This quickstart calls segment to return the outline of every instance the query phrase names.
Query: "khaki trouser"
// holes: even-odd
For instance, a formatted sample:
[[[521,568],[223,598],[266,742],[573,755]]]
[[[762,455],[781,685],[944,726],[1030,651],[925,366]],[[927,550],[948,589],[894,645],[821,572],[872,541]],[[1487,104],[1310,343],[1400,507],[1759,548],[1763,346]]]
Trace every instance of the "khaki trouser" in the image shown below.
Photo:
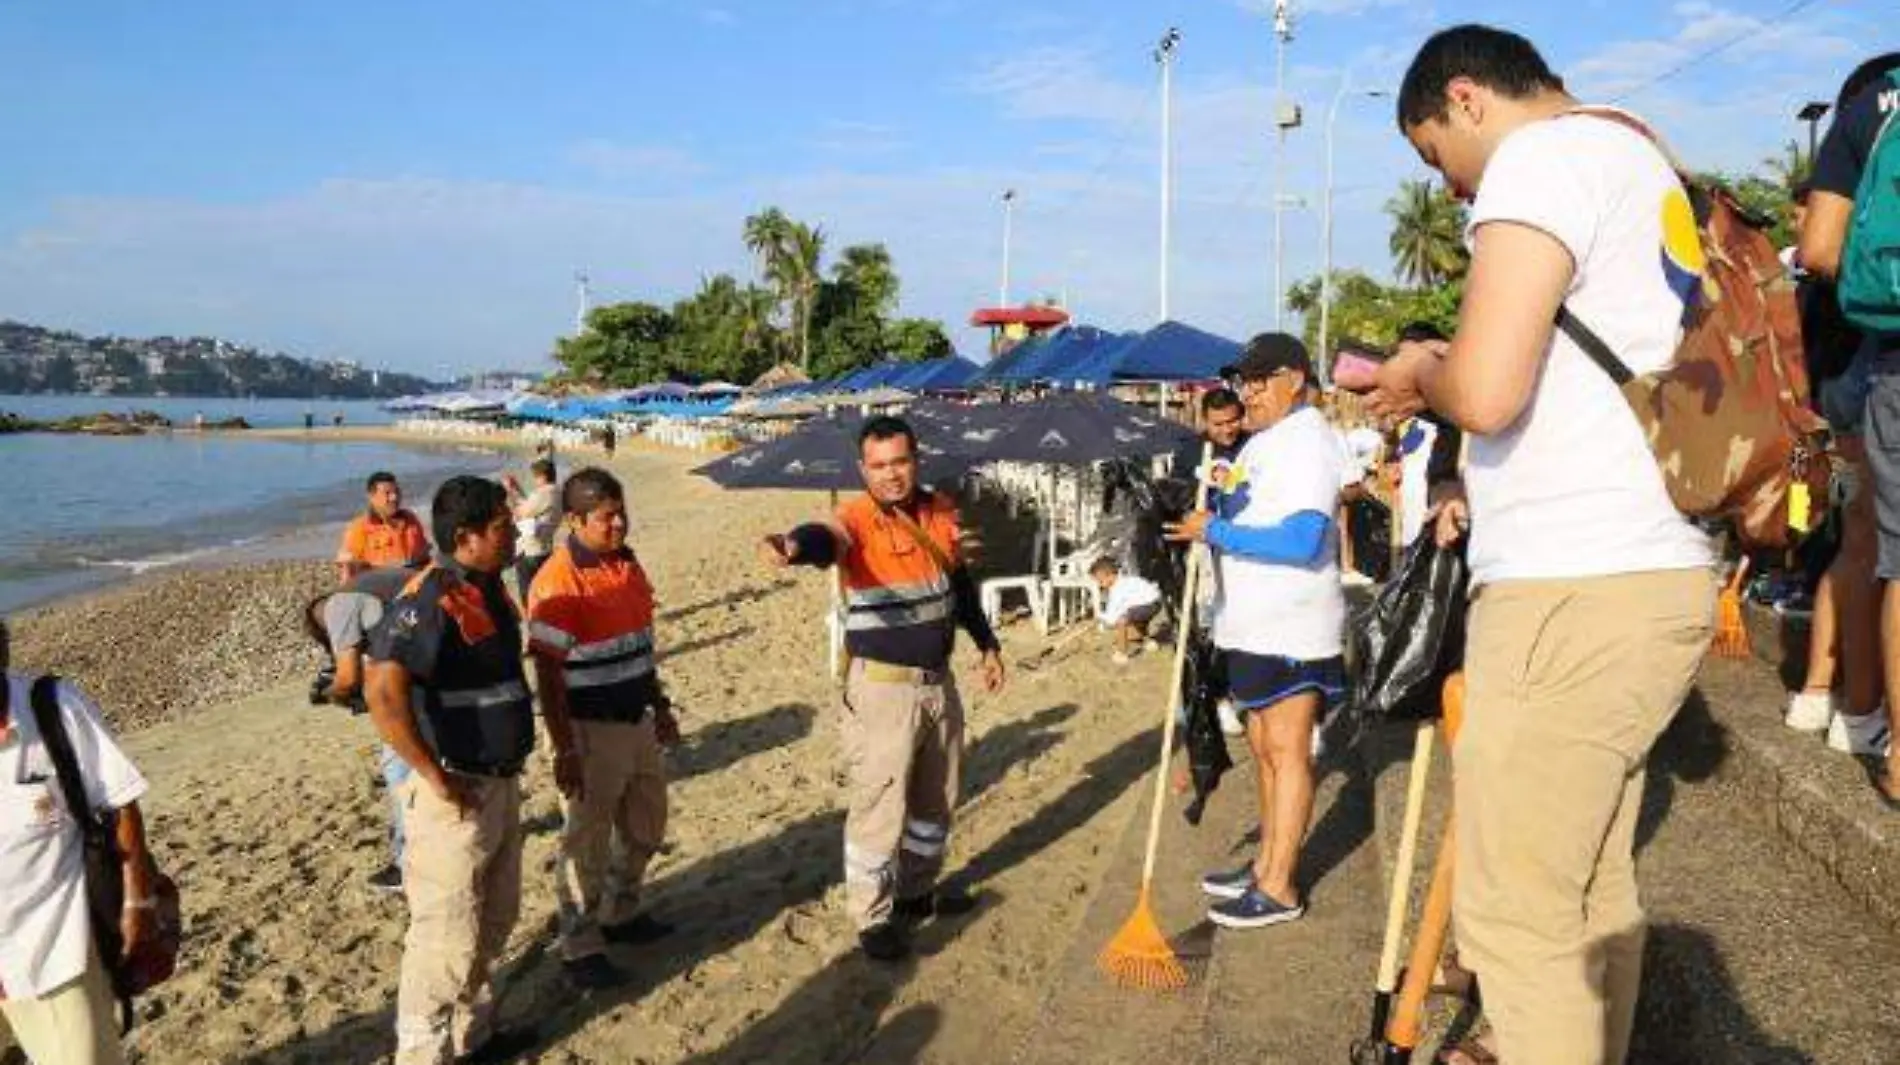
[[[1454,750],[1457,865],[1454,914],[1462,961],[1480,977],[1501,1060],[1516,1065],[1616,1065],[1627,1053],[1640,981],[1645,935],[1633,854],[1647,755],[1687,695],[1712,634],[1715,580],[1706,569],[1572,580],[1503,582],[1481,589],[1470,614],[1465,721]]]
[[[848,911],[859,931],[890,921],[894,899],[923,896],[932,890],[942,866],[957,795],[964,734],[963,712],[953,679],[946,670],[935,685],[873,679],[881,666],[854,660],[848,675],[841,717],[841,739],[849,780],[850,797],[845,828],[845,875]]]
[[[463,776],[475,800],[466,813],[439,798],[420,777],[412,775],[404,787],[406,843],[403,876],[410,914],[398,992],[396,1065],[442,1065],[479,1047],[492,1033],[492,968],[516,922],[519,913],[523,840],[518,779]]]
[[[605,952],[602,928],[619,924],[636,916],[646,868],[664,840],[668,814],[664,760],[651,713],[635,724],[575,720],[572,724],[582,764],[584,788],[581,802],[563,801],[564,823],[557,878],[560,913],[560,950],[563,960],[574,960]],[[616,836],[621,862],[613,862]]]
[[[0,1008],[20,1048],[34,1065],[121,1065],[125,1061],[119,1035],[119,1018],[105,969],[95,951],[90,953],[84,974],[38,998],[10,998],[0,1001]]]

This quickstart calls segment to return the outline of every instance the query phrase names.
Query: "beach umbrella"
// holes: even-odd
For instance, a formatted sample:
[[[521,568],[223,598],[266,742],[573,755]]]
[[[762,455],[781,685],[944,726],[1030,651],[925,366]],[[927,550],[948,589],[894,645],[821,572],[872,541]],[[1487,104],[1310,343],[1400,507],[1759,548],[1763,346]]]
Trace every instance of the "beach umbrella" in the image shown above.
[[[854,416],[815,418],[787,435],[728,455],[692,471],[725,488],[851,491],[864,486],[858,467],[858,432],[866,419]],[[953,482],[971,467],[971,460],[954,451],[950,443],[956,435],[931,419],[928,411],[919,416],[914,412],[910,420],[919,435],[920,480],[928,485]]]
[[[1195,434],[1187,427],[1099,392],[1057,393],[1032,402],[951,408],[957,414],[944,416],[956,433],[945,445],[977,462],[1008,461],[1062,465],[1083,465],[1114,458],[1153,456],[1170,452],[1194,439]]]

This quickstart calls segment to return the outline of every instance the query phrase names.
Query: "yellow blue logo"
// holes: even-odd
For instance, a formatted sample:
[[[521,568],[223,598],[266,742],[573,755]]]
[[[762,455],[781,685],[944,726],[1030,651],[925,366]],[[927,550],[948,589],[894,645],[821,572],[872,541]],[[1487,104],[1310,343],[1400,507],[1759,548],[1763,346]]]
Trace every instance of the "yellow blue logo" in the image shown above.
[[[1661,263],[1666,283],[1683,303],[1685,316],[1697,306],[1707,263],[1693,209],[1685,192],[1679,187],[1667,192],[1662,205],[1662,236]]]

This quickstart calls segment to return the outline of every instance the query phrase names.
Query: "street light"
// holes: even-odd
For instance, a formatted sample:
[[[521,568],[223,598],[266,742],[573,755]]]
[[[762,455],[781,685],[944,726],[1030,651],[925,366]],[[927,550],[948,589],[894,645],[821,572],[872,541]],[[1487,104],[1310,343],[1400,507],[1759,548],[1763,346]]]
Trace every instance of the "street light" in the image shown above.
[[[1168,321],[1170,312],[1171,222],[1172,192],[1172,149],[1171,126],[1172,69],[1175,52],[1181,39],[1180,30],[1171,26],[1159,42],[1153,56],[1161,71],[1161,135],[1162,139],[1159,271],[1159,321]]]
[[[1332,362],[1330,347],[1330,316],[1332,289],[1333,219],[1333,204],[1335,188],[1335,125],[1342,104],[1349,95],[1370,99],[1391,96],[1390,90],[1374,88],[1354,90],[1351,85],[1351,70],[1342,75],[1340,86],[1330,106],[1325,135],[1326,170],[1323,204],[1323,257],[1320,294],[1319,363],[1322,380],[1329,382]]]
[[[1797,120],[1808,123],[1810,136],[1809,165],[1812,166],[1818,147],[1818,121],[1831,110],[1829,102],[1813,101],[1804,105],[1796,115]]]
[[[1008,307],[1010,298],[1011,252],[1013,221],[1013,205],[1017,195],[1013,188],[1004,191],[1001,198],[1004,209],[1004,220],[1002,270],[999,294],[999,307]]]
[[[1274,212],[1274,318],[1276,331],[1283,328],[1285,301],[1284,270],[1284,225],[1279,202],[1283,192],[1286,133],[1302,125],[1302,116],[1298,106],[1285,100],[1285,60],[1286,46],[1293,38],[1292,0],[1275,0],[1274,29],[1276,41],[1276,83],[1275,92],[1277,144],[1274,162],[1275,207]]]

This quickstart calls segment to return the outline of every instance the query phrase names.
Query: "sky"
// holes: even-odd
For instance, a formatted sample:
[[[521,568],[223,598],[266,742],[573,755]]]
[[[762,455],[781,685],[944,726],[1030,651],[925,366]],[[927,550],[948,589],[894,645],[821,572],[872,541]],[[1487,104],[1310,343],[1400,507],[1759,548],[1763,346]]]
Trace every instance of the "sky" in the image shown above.
[[[1288,285],[1321,269],[1327,117],[1336,99],[1333,263],[1389,277],[1385,202],[1404,179],[1428,176],[1396,132],[1392,102],[1359,91],[1394,89],[1416,47],[1433,29],[1466,20],[1524,32],[1584,99],[1619,103],[1651,118],[1695,167],[1749,170],[1806,129],[1792,117],[1805,100],[1831,100],[1843,76],[1872,49],[1897,46],[1883,0],[1296,0],[1284,82],[1306,119],[1279,147],[1272,131],[1276,53],[1269,0],[634,0],[258,3],[253,0],[112,0],[51,4],[14,0],[0,11],[0,317],[91,333],[212,335],[287,352],[439,376],[480,368],[547,369],[553,338],[574,327],[576,270],[589,274],[596,300],[682,298],[712,273],[757,274],[740,238],[744,217],[772,204],[825,230],[830,246],[883,241],[903,278],[902,313],[944,320],[963,354],[981,359],[985,343],[967,318],[1000,295],[1004,189],[1014,189],[1012,297],[1066,297],[1078,320],[1117,329],[1146,328],[1160,315],[1160,78],[1151,52],[1170,25],[1182,31],[1174,71],[1175,198],[1169,316],[1237,339],[1275,326],[1274,158],[1284,152],[1283,279]]]

